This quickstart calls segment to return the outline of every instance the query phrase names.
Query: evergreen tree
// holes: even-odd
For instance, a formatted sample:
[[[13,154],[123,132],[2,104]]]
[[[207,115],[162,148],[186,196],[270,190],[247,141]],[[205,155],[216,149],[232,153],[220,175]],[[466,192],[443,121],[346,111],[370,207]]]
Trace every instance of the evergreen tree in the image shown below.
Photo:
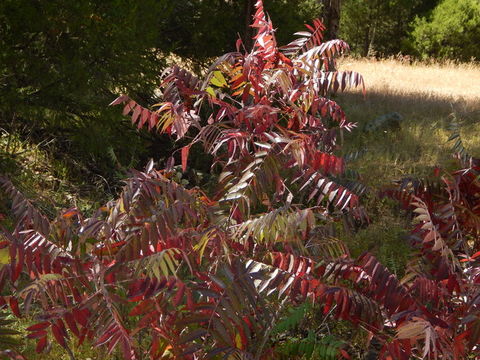
[[[480,2],[477,0],[443,0],[433,11],[430,17],[426,18],[417,18],[415,24],[415,28],[412,34],[414,39],[414,45],[419,55],[425,58],[430,57],[457,59],[467,61],[473,58],[480,59],[480,49],[478,45],[480,42]]]

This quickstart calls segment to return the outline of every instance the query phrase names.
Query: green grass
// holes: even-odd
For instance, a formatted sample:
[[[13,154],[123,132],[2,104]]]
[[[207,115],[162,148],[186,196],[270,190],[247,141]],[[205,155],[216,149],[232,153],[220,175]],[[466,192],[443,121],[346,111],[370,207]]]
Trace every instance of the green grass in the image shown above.
[[[0,131],[0,174],[7,177],[49,217],[55,217],[59,209],[75,206],[88,214],[100,206],[112,196],[103,191],[103,187],[96,184],[89,183],[78,173],[72,173],[71,167],[67,166],[62,160],[55,158],[48,148],[48,144],[42,143],[36,144],[28,139],[21,138],[18,134]],[[10,200],[2,198],[3,194],[0,193],[0,213],[9,213],[8,206]]]

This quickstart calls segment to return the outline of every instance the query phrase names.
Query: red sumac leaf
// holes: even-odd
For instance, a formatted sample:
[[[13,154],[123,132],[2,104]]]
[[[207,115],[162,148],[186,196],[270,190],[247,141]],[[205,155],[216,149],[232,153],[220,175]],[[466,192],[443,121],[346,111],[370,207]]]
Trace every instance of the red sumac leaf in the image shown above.
[[[192,294],[190,290],[188,288],[186,291],[187,303],[187,307],[189,310],[193,310],[194,308],[194,302]]]
[[[473,259],[474,259],[480,256],[480,251],[479,251],[475,253],[470,257]]]
[[[84,310],[79,310],[73,311],[73,315],[76,322],[80,324],[84,327],[86,327],[88,322],[88,310],[86,309],[82,309]]]
[[[59,344],[60,345],[65,348],[66,347],[66,343],[64,335],[62,329],[57,326],[56,324],[52,324],[51,331],[52,329],[52,333]]]
[[[46,330],[42,330],[40,331],[34,332],[30,334],[27,335],[27,338],[31,339],[44,337],[47,336],[47,332]]]
[[[185,284],[182,282],[178,282],[177,285],[177,292],[174,297],[172,301],[174,305],[174,306],[178,306],[182,299],[185,291]]]
[[[240,39],[242,38],[238,38],[236,42],[236,46],[237,52],[240,52],[241,47],[243,44],[242,40]]]
[[[186,171],[188,158],[190,149],[190,145],[186,145],[188,146],[183,147],[181,151],[182,170],[184,172]]]
[[[21,317],[21,314],[19,310],[19,306],[18,301],[16,298],[12,297],[10,297],[9,302],[10,307],[14,315],[18,317]]]
[[[148,121],[148,125],[149,129],[150,130],[155,127],[158,122],[158,115],[155,113],[151,113],[150,117]]]
[[[178,339],[178,344],[184,344],[190,342],[199,338],[207,334],[207,331],[204,329],[200,328],[192,331],[181,336],[179,340]]]
[[[78,346],[81,346],[83,343],[88,334],[88,330],[87,328],[83,328],[81,331],[80,336],[78,342]]]
[[[42,322],[31,326],[25,329],[30,332],[36,331],[40,331],[45,329],[49,327],[50,326],[50,322]]]
[[[300,288],[300,292],[303,298],[305,298],[307,295],[309,282],[307,281],[309,280],[303,279],[302,278]]]
[[[149,110],[144,108],[142,111],[141,118],[137,125],[137,126],[139,129],[144,126],[144,125],[151,116]]]
[[[80,331],[79,331],[73,316],[70,312],[68,312],[64,314],[64,317],[65,321],[72,332],[78,337],[80,337]]]
[[[12,281],[15,282],[19,277],[23,268],[24,258],[25,253],[23,248],[19,247],[18,250],[18,261],[15,267],[12,278]]]
[[[130,311],[129,316],[137,316],[143,314],[147,313],[146,312],[151,310],[154,304],[151,300],[144,300],[138,304]]]
[[[63,218],[67,219],[72,217],[78,214],[78,210],[76,208],[72,208],[70,209],[65,211],[62,215]]]
[[[45,348],[47,344],[47,337],[42,337],[44,338],[41,338],[37,341],[36,350],[37,353],[41,353]]]
[[[124,107],[122,114],[125,115],[129,114],[134,108],[136,106],[136,102],[132,100]]]
[[[135,124],[140,115],[142,111],[142,107],[139,105],[137,105],[134,110],[131,118],[132,122],[132,124]]]
[[[108,354],[110,354],[119,341],[124,339],[123,338],[122,335],[120,332],[116,332],[108,341]],[[122,348],[124,344],[123,340],[122,342]],[[125,354],[128,354],[128,351],[126,351]]]
[[[129,99],[128,96],[124,95],[122,95],[118,97],[113,101],[109,104],[109,106],[113,106],[124,103],[125,102]]]

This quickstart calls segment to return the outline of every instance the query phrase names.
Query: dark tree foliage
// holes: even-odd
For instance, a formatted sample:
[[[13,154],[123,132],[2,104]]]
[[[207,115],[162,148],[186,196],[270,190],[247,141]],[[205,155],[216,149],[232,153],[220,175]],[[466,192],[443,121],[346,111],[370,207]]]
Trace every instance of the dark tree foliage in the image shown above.
[[[68,1],[56,0],[50,1],[6,0],[0,2],[0,127],[9,132],[19,132],[32,138],[37,142],[55,140],[57,154],[65,153],[84,164],[92,163],[89,167],[97,172],[112,167],[111,155],[113,151],[120,163],[127,164],[140,152],[144,151],[138,136],[130,136],[129,147],[124,146],[130,130],[120,117],[105,106],[115,91],[129,91],[148,101],[151,97],[164,64],[157,46],[171,7],[171,1],[129,1],[117,0],[95,1],[88,0]]]
[[[413,22],[416,16],[421,16],[429,13],[439,1],[437,0],[344,0],[342,6],[342,14],[341,19],[340,34],[351,46],[353,52],[364,56],[370,55],[383,56],[394,55],[400,52],[407,54],[412,54],[414,50],[410,38],[410,32],[413,27]]]
[[[240,36],[243,40],[246,47],[250,49],[252,44],[251,39],[254,31],[250,26],[252,17],[254,13],[254,0],[240,0],[236,1],[220,0],[179,0],[174,2],[172,15],[169,17],[167,29],[163,35],[170,42],[174,52],[179,55],[193,60],[202,63],[221,53],[233,51],[236,39]],[[274,22],[280,25],[276,32],[279,42],[286,43],[290,38],[291,34],[313,19],[320,15],[321,5],[317,0],[294,0],[290,1],[276,0],[271,0],[265,3],[265,7]]]
[[[342,0],[321,0],[322,8],[322,17],[323,21],[326,26],[327,30],[325,35],[327,39],[334,39],[338,38],[340,24],[341,14],[341,6]]]
[[[480,41],[480,3],[476,0],[444,0],[434,9],[429,17],[416,19],[414,28],[412,35],[415,49],[422,58],[442,58],[455,59],[467,61],[480,58],[480,50],[478,45]]]

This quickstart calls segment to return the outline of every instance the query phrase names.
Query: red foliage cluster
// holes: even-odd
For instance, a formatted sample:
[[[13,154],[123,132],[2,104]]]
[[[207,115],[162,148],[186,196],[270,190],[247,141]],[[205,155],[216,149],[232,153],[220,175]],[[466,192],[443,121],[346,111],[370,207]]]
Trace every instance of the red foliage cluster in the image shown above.
[[[341,179],[345,174],[345,160],[335,155],[338,133],[356,126],[347,121],[339,105],[325,97],[330,92],[364,84],[358,73],[335,71],[335,57],[348,49],[348,45],[339,39],[323,43],[323,25],[317,21],[293,43],[278,49],[273,28],[258,0],[253,25],[257,32],[251,53],[234,52],[218,58],[203,80],[176,66],[166,70],[161,87],[163,101],[154,112],[123,95],[111,104],[124,104],[124,112],[138,128],[158,129],[179,139],[192,135],[193,140],[181,150],[181,167],[186,170],[191,146],[201,147],[214,158],[214,167],[221,170],[216,194],[210,198],[196,188],[188,189],[172,181],[173,157],[164,171],[155,170],[152,163],[143,172],[133,171],[119,198],[85,219],[76,208],[64,212],[50,222],[5,178],[1,183],[11,197],[18,222],[14,230],[1,229],[5,239],[0,246],[9,249],[10,263],[0,269],[1,286],[11,294],[0,299],[18,316],[31,312],[39,321],[28,329],[30,338],[37,339],[37,352],[45,351],[51,338],[68,350],[72,338],[102,346],[110,352],[120,351],[127,360],[147,356],[153,359],[200,359],[215,358],[276,359],[280,351],[271,340],[272,329],[283,315],[283,306],[312,300],[326,316],[347,320],[368,330],[381,344],[380,358],[408,359],[413,355],[428,358],[463,358],[475,351],[480,332],[478,251],[476,243],[478,203],[476,168],[453,175],[438,196],[423,188],[402,196],[403,202],[414,211],[418,224],[411,236],[420,253],[408,270],[408,277],[401,282],[369,253],[353,261],[342,243],[320,235],[322,226],[336,220],[340,213],[363,218],[358,195]],[[339,349],[338,356],[349,357],[345,349]]]

